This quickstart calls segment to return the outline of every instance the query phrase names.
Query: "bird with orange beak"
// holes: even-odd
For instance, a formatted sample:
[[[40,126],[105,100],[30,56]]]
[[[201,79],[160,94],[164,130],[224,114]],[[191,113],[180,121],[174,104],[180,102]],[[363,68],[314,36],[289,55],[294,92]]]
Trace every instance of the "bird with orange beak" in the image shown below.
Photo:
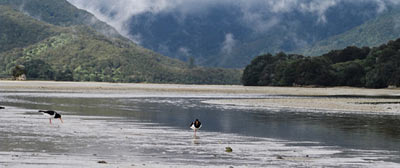
[[[39,110],[39,112],[40,112],[44,115],[48,117],[49,119],[50,124],[52,124],[51,120],[52,118],[56,119],[60,119],[61,123],[63,123],[63,121],[60,114],[52,110]]]

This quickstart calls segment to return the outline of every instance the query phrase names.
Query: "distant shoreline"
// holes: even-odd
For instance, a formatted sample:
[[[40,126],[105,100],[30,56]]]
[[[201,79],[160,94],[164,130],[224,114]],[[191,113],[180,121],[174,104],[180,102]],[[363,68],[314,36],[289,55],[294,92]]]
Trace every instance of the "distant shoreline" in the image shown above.
[[[115,83],[91,82],[66,82],[44,81],[18,81],[0,80],[0,91],[39,91],[53,92],[106,93],[114,93],[141,94],[150,96],[157,95],[198,96],[198,95],[209,96],[218,95],[224,99],[215,99],[203,101],[205,103],[223,106],[233,106],[239,108],[255,108],[260,109],[283,108],[287,108],[307,111],[308,110],[319,110],[336,111],[348,113],[357,112],[391,114],[400,115],[400,89],[373,89],[342,87],[320,88],[298,87],[252,87],[237,85],[193,85],[171,84]],[[269,95],[273,96],[286,95],[280,98],[258,99],[253,97],[259,95]],[[235,98],[228,98],[231,96],[235,97],[244,96],[239,99]],[[301,96],[299,97],[289,97],[291,96]],[[309,97],[300,97],[302,96],[311,96]]]
[[[253,94],[286,95],[301,96],[332,96],[336,95],[363,96],[400,96],[400,89],[372,89],[366,88],[344,87],[287,87],[265,86],[253,86],[231,85],[202,85],[180,84],[165,84],[143,83],[119,83],[97,82],[86,82],[52,81],[25,81],[3,80],[0,79],[0,90],[14,90],[18,89],[25,90],[39,90],[70,91],[93,91],[91,90],[106,91],[113,90],[117,91],[121,90],[128,91],[136,91],[140,90],[145,91],[181,92],[208,92],[212,93]]]

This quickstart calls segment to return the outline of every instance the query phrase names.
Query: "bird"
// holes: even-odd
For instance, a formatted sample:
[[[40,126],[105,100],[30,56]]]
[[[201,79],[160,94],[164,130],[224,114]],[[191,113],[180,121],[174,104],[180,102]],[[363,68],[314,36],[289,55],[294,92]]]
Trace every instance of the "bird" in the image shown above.
[[[57,119],[57,118],[60,119],[60,120],[63,124],[63,121],[60,114],[52,110],[41,110],[37,111],[40,112],[44,115],[50,118],[49,119],[50,124],[52,124],[51,120],[52,118]]]
[[[191,123],[190,128],[194,130],[194,135],[196,138],[196,131],[202,127],[202,126],[201,122],[197,119],[195,121]]]

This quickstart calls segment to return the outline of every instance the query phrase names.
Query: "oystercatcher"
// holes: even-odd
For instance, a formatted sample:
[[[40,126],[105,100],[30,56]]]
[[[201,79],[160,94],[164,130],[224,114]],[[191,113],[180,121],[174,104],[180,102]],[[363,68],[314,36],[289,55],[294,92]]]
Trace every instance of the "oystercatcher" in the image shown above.
[[[52,110],[41,110],[37,111],[40,112],[44,115],[50,118],[49,119],[50,124],[52,124],[51,119],[53,118],[58,119],[56,118],[60,119],[60,120],[63,124],[63,121],[60,114]]]
[[[202,126],[201,122],[197,119],[195,121],[191,123],[190,128],[194,130],[194,135],[196,138],[196,131],[202,127]]]

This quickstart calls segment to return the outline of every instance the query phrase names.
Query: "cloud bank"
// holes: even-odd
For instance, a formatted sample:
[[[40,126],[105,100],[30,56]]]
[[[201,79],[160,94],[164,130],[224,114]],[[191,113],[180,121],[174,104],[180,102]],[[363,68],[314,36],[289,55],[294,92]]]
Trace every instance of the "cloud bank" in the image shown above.
[[[280,23],[279,17],[273,17],[277,15],[295,11],[316,15],[318,19],[318,23],[324,23],[329,22],[325,15],[326,11],[331,8],[342,2],[355,3],[375,3],[377,7],[377,12],[381,12],[386,10],[388,5],[399,4],[400,0],[67,0],[72,4],[79,8],[89,11],[98,18],[114,27],[123,35],[139,43],[141,39],[136,39],[137,37],[129,34],[129,29],[127,24],[132,17],[139,14],[148,13],[177,12],[184,17],[185,15],[192,14],[198,14],[206,11],[211,7],[219,5],[233,5],[239,7],[243,15],[242,19],[244,23],[250,25],[256,31],[264,31]],[[272,14],[272,17],[265,18],[263,12],[268,12],[268,14]]]

